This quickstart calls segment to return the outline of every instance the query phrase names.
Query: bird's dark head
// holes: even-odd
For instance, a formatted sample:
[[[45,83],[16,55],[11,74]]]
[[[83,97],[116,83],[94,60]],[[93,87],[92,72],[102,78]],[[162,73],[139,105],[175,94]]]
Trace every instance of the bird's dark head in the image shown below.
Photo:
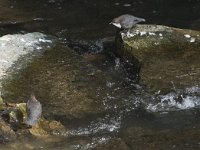
[[[37,101],[37,100],[34,93],[31,93],[30,98],[31,101]]]

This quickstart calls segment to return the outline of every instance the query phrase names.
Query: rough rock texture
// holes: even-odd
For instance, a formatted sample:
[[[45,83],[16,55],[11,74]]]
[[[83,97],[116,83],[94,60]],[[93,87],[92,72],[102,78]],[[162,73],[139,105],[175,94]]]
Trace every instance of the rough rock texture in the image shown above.
[[[0,118],[0,143],[2,143],[16,139],[17,137],[16,133],[12,130],[12,129],[2,118],[1,116]]]
[[[92,149],[95,150],[131,150],[124,141],[120,138],[113,138],[113,139],[104,144],[98,145],[94,148]]]
[[[2,79],[2,76],[6,74],[6,72],[8,69],[10,67],[21,57],[30,53],[34,51],[41,51],[42,47],[43,49],[42,43],[52,43],[52,41],[50,40],[45,39],[46,37],[47,36],[41,33],[35,32],[36,33],[21,34],[7,35],[0,37],[0,79]]]
[[[27,66],[26,70],[22,71],[22,75],[16,75],[14,80],[3,82],[6,86],[2,92],[6,96],[16,97],[20,97],[27,94],[32,90],[38,98],[42,104],[44,109],[44,114],[48,114],[48,117],[50,114],[63,115],[82,116],[84,112],[88,113],[92,112],[97,109],[95,107],[95,102],[92,96],[94,93],[89,94],[86,90],[89,81],[95,80],[95,76],[99,74],[96,70],[91,69],[93,68],[87,69],[88,65],[84,60],[78,59],[76,55],[73,55],[70,49],[65,49],[57,47],[55,49],[48,52],[44,53],[45,57],[44,59],[39,59],[31,64]],[[17,92],[21,93],[18,95],[16,95]],[[16,90],[15,86],[19,86]],[[24,90],[24,93],[19,92]],[[79,74],[83,74],[80,77]],[[9,93],[5,92],[8,91]]]
[[[129,32],[131,33],[118,33],[116,39],[117,49],[117,53],[123,57],[123,58],[127,59],[135,64],[139,71],[140,83],[146,86],[147,90],[153,92],[157,92],[161,90],[161,92],[168,92],[172,90],[189,86],[198,85],[200,72],[199,71],[200,65],[199,60],[200,48],[200,32],[191,30],[173,28],[159,25],[138,25]]]
[[[30,91],[34,91],[36,97],[41,103],[43,107],[43,114],[49,116],[53,116],[60,120],[66,120],[70,118],[88,118],[98,114],[100,115],[108,110],[111,111],[116,110],[113,108],[120,108],[125,106],[127,102],[120,98],[111,98],[117,95],[116,94],[120,92],[126,96],[131,93],[123,88],[119,89],[115,89],[120,86],[120,83],[117,83],[111,87],[106,84],[108,80],[111,84],[114,80],[110,76],[106,76],[106,74],[92,65],[85,61],[84,58],[77,54],[72,50],[67,47],[60,46],[56,46],[49,50],[43,53],[42,57],[36,58],[24,68],[19,71],[14,70],[10,70],[9,74],[3,82],[2,93],[6,101],[11,101],[15,100],[20,102],[24,99],[29,95],[30,95]],[[68,124],[67,120],[65,124]]]
[[[141,149],[146,150],[157,150],[161,149],[165,150],[172,149],[185,149],[189,148],[194,149],[198,149],[200,145],[196,144],[192,145],[191,143],[198,143],[198,141],[200,137],[199,130],[193,128],[189,128],[182,130],[169,129],[159,130],[152,130],[147,128],[137,127],[130,127],[122,134],[122,138],[127,145],[128,145],[130,149],[139,150]]]

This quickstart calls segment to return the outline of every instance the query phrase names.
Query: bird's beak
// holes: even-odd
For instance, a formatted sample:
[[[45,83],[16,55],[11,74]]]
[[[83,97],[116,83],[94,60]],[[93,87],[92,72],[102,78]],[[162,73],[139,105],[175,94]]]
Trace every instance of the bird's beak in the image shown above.
[[[141,21],[145,22],[147,20],[144,19]]]
[[[108,23],[111,24],[113,24],[113,22]]]

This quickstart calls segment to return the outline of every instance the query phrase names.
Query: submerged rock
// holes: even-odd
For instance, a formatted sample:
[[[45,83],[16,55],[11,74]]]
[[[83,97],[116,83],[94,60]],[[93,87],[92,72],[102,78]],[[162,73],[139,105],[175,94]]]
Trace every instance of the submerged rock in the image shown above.
[[[134,149],[138,150],[142,149],[143,150],[154,150],[161,149],[165,150],[172,149],[184,149],[186,148],[197,149],[199,148],[198,141],[200,138],[200,134],[198,129],[189,127],[185,129],[178,129],[180,130],[174,129],[161,129],[163,130],[140,127],[129,127],[122,133],[121,137],[124,141],[129,147],[130,149]]]
[[[17,135],[9,125],[5,122],[1,116],[0,117],[0,136],[1,134],[0,139],[0,143],[2,143],[13,140],[17,138]]]
[[[128,143],[126,143],[120,138],[114,138],[109,141],[103,144],[98,145],[94,148],[92,149],[95,150],[130,150],[129,146],[126,144]]]
[[[200,40],[200,32],[191,30],[183,29],[179,29],[165,26],[157,25],[138,25],[127,33],[118,33],[116,39],[117,50],[116,52],[122,57],[133,63],[138,70],[140,78],[139,82],[146,87],[147,90],[151,92],[163,92],[163,93],[180,88],[184,88],[188,86],[197,85],[199,84],[199,77],[200,73],[199,68],[200,67],[199,58],[200,50],[199,52]]]
[[[63,46],[56,45],[51,49],[43,53],[42,57],[36,58],[31,62],[24,68],[18,72],[14,70],[9,73],[11,77],[6,78],[3,82],[2,95],[7,99],[16,99],[20,100],[23,99],[27,99],[25,95],[29,95],[30,91],[34,91],[35,94],[42,99],[41,103],[43,104],[43,114],[48,117],[54,117],[64,122],[68,125],[68,119],[87,118],[92,118],[96,115],[101,115],[107,111],[114,111],[123,107],[129,103],[115,94],[121,93],[121,95],[127,96],[132,93],[123,88],[119,88],[121,83],[116,83],[111,87],[107,86],[107,81],[111,82],[115,82],[110,75],[106,76],[104,72],[100,70],[96,67],[87,62],[82,56],[78,55],[72,50],[67,47]]]

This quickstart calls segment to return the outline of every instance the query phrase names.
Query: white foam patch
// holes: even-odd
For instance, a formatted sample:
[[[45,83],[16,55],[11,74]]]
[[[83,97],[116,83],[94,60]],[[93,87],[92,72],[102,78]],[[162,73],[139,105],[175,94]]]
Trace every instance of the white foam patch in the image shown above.
[[[43,38],[39,38],[39,42],[48,43],[53,43],[51,42],[53,41],[49,40]]]
[[[118,131],[119,127],[120,129],[121,123],[121,117],[120,117],[116,119],[114,118],[107,118],[99,119],[99,121],[97,122],[91,122],[89,126],[85,128],[81,127],[81,128],[74,129],[67,131],[67,134],[72,136],[81,135],[88,135],[97,133],[101,133],[102,131],[113,132]]]
[[[191,37],[190,41],[191,43],[195,42],[196,39],[193,37]]]
[[[145,31],[141,31],[140,34],[140,36],[146,35],[148,33]]]
[[[151,36],[155,36],[157,34],[153,32],[149,32],[150,37]]]
[[[91,141],[92,142],[90,142],[86,144],[85,145],[81,144],[72,145],[74,149],[85,150],[91,149],[95,147],[100,144],[104,144],[105,143],[111,139],[111,137],[107,136],[109,137],[93,137]]]
[[[187,94],[191,94],[200,93],[200,88],[197,84],[197,86],[189,87],[191,88],[186,88],[185,91]]]
[[[183,97],[184,96],[180,95],[181,99],[180,102],[178,99],[177,101],[178,94],[173,93],[169,93],[169,94],[161,96],[160,97],[160,102],[156,104],[148,104],[147,109],[147,110],[155,112],[160,111],[169,111],[179,109],[183,109],[181,110],[193,108],[199,106],[200,106],[200,97],[194,96],[188,96],[188,95]],[[188,90],[189,91],[191,92],[192,89]]]
[[[83,144],[77,144],[71,145],[75,148],[73,149],[90,149],[95,147],[100,144],[103,144],[110,140],[112,138],[108,135],[103,135],[100,133],[109,133],[118,132],[120,128],[121,124],[121,118],[120,116],[116,117],[113,118],[108,115],[104,117],[106,118],[100,118],[96,121],[92,121],[87,127],[82,127],[70,130],[65,133],[67,134],[62,136],[88,136],[92,135],[92,136],[91,140],[87,143]],[[95,134],[101,136],[95,137]]]
[[[187,38],[190,38],[192,36],[188,34],[183,35]]]
[[[114,82],[106,81],[106,86],[110,88],[111,88],[116,84]]]
[[[188,34],[185,34],[184,37],[188,39],[189,42],[193,43],[197,40],[195,38]]]

